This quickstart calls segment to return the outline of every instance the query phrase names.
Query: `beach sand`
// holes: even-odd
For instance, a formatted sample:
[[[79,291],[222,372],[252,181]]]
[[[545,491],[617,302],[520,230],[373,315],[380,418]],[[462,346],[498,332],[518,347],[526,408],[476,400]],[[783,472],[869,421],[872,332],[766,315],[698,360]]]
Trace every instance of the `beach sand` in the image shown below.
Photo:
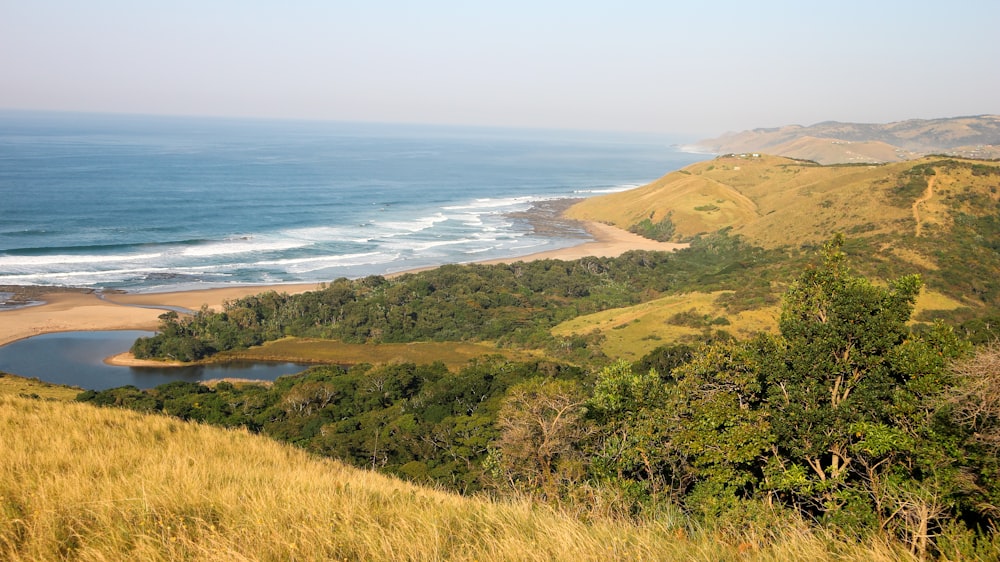
[[[36,305],[0,311],[0,345],[44,333],[71,331],[110,330],[155,330],[159,323],[158,317],[166,311],[159,309],[143,308],[139,306],[168,306],[196,310],[204,306],[219,310],[225,301],[272,290],[293,294],[319,289],[320,284],[284,284],[269,286],[247,286],[160,293],[118,293],[102,294],[91,291],[54,289],[42,292],[34,298],[44,303]],[[572,260],[584,257],[616,257],[629,250],[647,250],[672,251],[688,245],[656,242],[608,225],[593,222],[583,224],[594,239],[576,246],[519,257],[481,262],[489,264],[550,259]]]
[[[687,243],[680,243],[658,242],[603,223],[593,222],[585,222],[584,226],[593,238],[593,241],[585,242],[576,246],[533,254],[515,258],[502,259],[479,262],[488,264],[503,263],[523,262],[545,259],[574,260],[586,257],[617,257],[630,250],[671,251],[689,247]]]

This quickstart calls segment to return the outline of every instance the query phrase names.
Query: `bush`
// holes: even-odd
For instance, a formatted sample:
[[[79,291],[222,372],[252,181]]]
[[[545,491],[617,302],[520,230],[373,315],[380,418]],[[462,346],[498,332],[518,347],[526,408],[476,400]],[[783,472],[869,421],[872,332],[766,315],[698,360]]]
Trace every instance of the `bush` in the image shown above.
[[[671,219],[670,213],[656,224],[652,222],[651,217],[629,227],[628,231],[650,239],[660,241],[670,241],[675,234],[676,228]]]

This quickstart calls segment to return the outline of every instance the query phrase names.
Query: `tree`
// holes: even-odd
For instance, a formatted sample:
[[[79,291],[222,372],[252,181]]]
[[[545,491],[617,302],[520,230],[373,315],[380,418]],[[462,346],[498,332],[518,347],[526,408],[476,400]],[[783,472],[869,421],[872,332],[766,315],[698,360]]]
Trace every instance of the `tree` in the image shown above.
[[[646,483],[646,493],[656,494],[663,483],[692,510],[711,516],[741,508],[743,499],[768,498],[849,529],[884,529],[909,541],[916,555],[926,553],[942,518],[955,513],[957,502],[974,491],[962,481],[962,436],[939,415],[940,399],[953,382],[945,367],[965,349],[953,332],[940,324],[915,336],[907,325],[921,281],[910,275],[882,286],[848,272],[839,237],[825,247],[822,263],[805,271],[784,297],[779,336],[761,335],[743,342],[730,341],[708,344],[662,378],[654,370],[633,372],[624,364],[614,364],[599,373],[589,414],[604,428],[593,466],[594,475]]]
[[[626,361],[620,360],[599,371],[592,398],[588,401],[588,416],[596,422],[601,429],[601,436],[594,450],[591,469],[592,473],[600,482],[612,485],[630,493],[633,502],[642,502],[666,489],[681,489],[685,473],[681,466],[686,462],[677,453],[671,442],[671,431],[678,427],[677,408],[669,399],[675,395],[670,393],[656,369],[638,371]],[[628,484],[637,483],[638,487]]]
[[[776,441],[772,477],[795,496],[795,502],[805,502],[820,513],[834,511],[850,500],[842,493],[855,461],[851,448],[856,436],[852,429],[859,423],[889,423],[894,388],[906,380],[890,361],[892,351],[903,342],[908,332],[906,325],[921,284],[918,276],[903,277],[883,287],[849,273],[841,247],[843,239],[839,237],[826,245],[822,265],[808,269],[786,294],[779,324],[785,343],[784,362],[769,373],[769,405],[773,412]]]
[[[760,469],[766,454],[775,444],[772,416],[765,401],[767,386],[766,376],[770,362],[780,348],[780,343],[767,335],[745,342],[723,342],[710,346],[692,360],[674,371],[677,383],[668,390],[675,396],[670,400],[679,424],[671,430],[673,447],[690,462],[694,485],[689,492],[687,502],[707,515],[713,515],[736,507],[738,500],[754,497],[760,482]]]
[[[941,410],[946,415],[946,419],[964,430],[966,439],[963,455],[966,461],[974,467],[975,481],[971,483],[972,493],[968,494],[973,507],[978,513],[994,518],[1000,516],[1000,481],[993,475],[1000,474],[1000,343],[994,343],[978,349],[974,355],[952,364],[951,373],[955,378],[954,385],[948,388]]]
[[[576,381],[535,379],[509,388],[498,414],[497,425],[501,433],[496,445],[495,467],[500,476],[513,486],[523,485],[527,490],[539,490],[551,501],[557,501],[564,484],[578,480],[583,476],[583,456],[578,444],[591,433],[591,426],[584,418],[586,394]]]
[[[973,430],[973,440],[1000,453],[1000,344],[995,343],[981,348],[971,357],[952,366],[952,371],[956,377],[956,384],[950,391],[948,401],[954,421]]]

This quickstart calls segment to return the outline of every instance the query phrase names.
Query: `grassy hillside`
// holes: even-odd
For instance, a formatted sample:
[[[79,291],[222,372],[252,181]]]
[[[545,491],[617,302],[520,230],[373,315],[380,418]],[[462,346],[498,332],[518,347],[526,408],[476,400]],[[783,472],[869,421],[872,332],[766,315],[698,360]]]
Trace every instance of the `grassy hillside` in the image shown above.
[[[554,335],[567,337],[585,335],[594,336],[595,343],[607,356],[636,362],[662,344],[702,342],[714,336],[718,329],[742,340],[760,332],[777,333],[780,306],[775,303],[761,303],[752,307],[743,302],[737,311],[728,306],[740,297],[734,291],[719,291],[711,293],[691,292],[660,298],[633,306],[608,310],[578,317],[560,324],[552,330]],[[963,308],[964,304],[939,292],[923,290],[916,302],[914,314],[934,316],[945,314]]]
[[[609,310],[574,318],[555,327],[552,332],[558,336],[600,334],[599,346],[606,355],[635,362],[663,343],[698,342],[711,336],[714,330],[723,329],[735,336],[744,338],[760,332],[776,332],[779,310],[776,305],[730,313],[726,311],[725,300],[733,291],[721,291],[712,293],[687,293],[669,296],[628,307]]]
[[[727,227],[747,237],[751,242],[768,248],[820,243],[836,232],[866,231],[870,234],[900,231],[913,214],[908,207],[889,204],[887,190],[878,187],[913,167],[912,163],[877,166],[824,166],[780,157],[747,155],[721,157],[676,171],[638,189],[585,200],[570,208],[566,214],[574,218],[606,222],[627,230],[646,217],[657,223],[668,216],[675,226],[675,240],[681,240]]]
[[[356,364],[360,363],[383,364],[410,362],[428,365],[439,361],[456,371],[473,359],[493,355],[501,355],[513,361],[528,360],[539,357],[540,353],[510,349],[503,349],[488,343],[450,342],[415,342],[402,344],[350,343],[334,340],[288,337],[251,348],[223,355],[220,359],[231,357],[254,360],[274,360],[342,364]]]
[[[629,230],[648,217],[654,224],[667,219],[675,225],[673,239],[681,240],[727,227],[754,244],[768,248],[814,246],[840,232],[852,238],[876,240],[880,250],[895,253],[901,259],[924,268],[937,268],[937,250],[911,240],[935,238],[935,244],[954,243],[963,216],[995,217],[1000,196],[1000,163],[936,157],[887,165],[825,166],[773,156],[731,155],[687,167],[634,190],[588,199],[575,205],[566,212],[570,217],[608,223]]]
[[[795,159],[808,160],[823,164],[844,163],[878,163],[902,161],[914,158],[915,154],[881,141],[865,141],[853,142],[827,138],[820,138],[809,136],[803,136],[768,148],[766,152]]]
[[[936,188],[923,203],[940,216],[957,189],[992,195],[995,201],[999,163],[931,157],[917,161],[883,165],[845,165],[821,166],[813,163],[765,155],[728,155],[687,167],[634,190],[583,200],[566,211],[570,217],[603,222],[627,229],[646,218],[658,222],[669,216],[677,229],[673,239],[680,240],[726,227],[767,248],[819,243],[837,231],[865,236],[890,233],[905,235],[915,231],[912,204],[922,197],[927,187],[926,180],[915,188],[910,185],[915,174],[934,178]]]
[[[53,399],[66,401],[74,399],[79,394],[80,389],[44,382],[37,379],[31,379],[5,373],[0,370],[0,395],[10,395],[30,398]]]
[[[885,560],[908,559],[904,552],[876,542],[846,543],[800,525],[774,529],[697,529],[678,515],[637,523],[592,516],[589,521],[528,502],[496,502],[462,497],[412,485],[328,460],[319,460],[299,450],[238,430],[224,430],[165,417],[6,393],[0,390],[0,545],[0,559],[13,561],[70,559],[93,560],[635,560],[647,559],[724,560]]]

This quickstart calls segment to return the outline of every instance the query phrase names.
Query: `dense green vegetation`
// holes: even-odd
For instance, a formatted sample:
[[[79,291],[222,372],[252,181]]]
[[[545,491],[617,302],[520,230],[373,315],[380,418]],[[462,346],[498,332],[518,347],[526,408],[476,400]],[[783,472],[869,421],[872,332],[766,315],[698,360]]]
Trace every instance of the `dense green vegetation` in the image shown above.
[[[190,318],[179,319],[175,313],[165,314],[158,335],[136,341],[131,351],[139,358],[166,358],[184,361],[197,360],[217,352],[248,347],[286,336],[318,337],[353,342],[486,341],[551,350],[568,359],[583,343],[555,341],[549,333],[551,327],[574,316],[638,303],[668,292],[735,288],[770,277],[768,270],[787,259],[782,252],[765,252],[723,232],[695,240],[689,249],[675,253],[632,251],[618,258],[589,258],[573,261],[547,260],[496,265],[452,265],[391,279],[373,276],[358,280],[338,279],[322,290],[296,295],[269,292],[229,302],[221,313],[203,309]],[[592,359],[585,352],[577,359]]]
[[[802,517],[850,536],[886,535],[905,543],[917,557],[935,553],[990,559],[1000,555],[993,531],[1000,508],[1000,351],[997,347],[974,348],[943,322],[915,330],[908,325],[922,280],[913,274],[880,284],[849,271],[843,240],[837,238],[823,249],[821,263],[805,267],[784,295],[779,334],[761,335],[742,341],[726,338],[696,346],[668,344],[637,362],[591,363],[589,370],[550,362],[514,363],[498,358],[476,362],[453,374],[441,365],[318,367],[268,386],[220,384],[213,388],[178,382],[145,392],[129,387],[81,394],[80,400],[165,412],[182,418],[250,428],[321,454],[466,491],[488,487],[499,492],[511,491],[565,506],[587,506],[627,517],[650,517],[677,504],[696,517],[761,525],[782,517]],[[653,292],[668,280],[732,282],[739,265],[706,257],[723,255],[737,243],[724,236],[700,247],[698,267],[675,260],[669,276],[655,265],[667,257],[638,253],[618,260],[544,264],[529,275],[526,268],[515,279],[557,271],[548,282],[563,289],[534,301],[542,325],[576,310],[568,293],[580,279],[590,279],[578,301],[593,296],[592,288],[630,281],[613,273],[617,267],[648,275],[631,287]],[[468,282],[457,268],[445,268],[440,277],[409,276],[396,283],[379,279],[334,283],[345,296],[352,287],[357,300],[386,304],[385,293],[425,287],[424,296],[448,291],[426,286],[450,278],[458,288]],[[469,275],[480,279],[503,278],[529,263],[495,268],[469,267]],[[495,293],[458,291],[463,300],[478,294],[488,303]],[[601,307],[614,299],[601,298],[575,307]],[[273,293],[252,303],[288,302]],[[519,285],[502,285],[512,296]]]
[[[1000,269],[1000,199],[996,197],[997,187],[992,188],[989,192],[960,186],[944,195],[951,221],[951,231],[948,235],[948,244],[928,240],[912,241],[934,258],[941,269],[928,273],[942,286],[954,287],[954,291],[993,307],[1000,305],[1000,280],[996,274]],[[972,175],[984,175],[991,172],[994,176],[1000,175],[1000,168],[971,165]],[[963,163],[944,161],[943,166],[961,166]]]
[[[647,238],[659,241],[671,241],[676,233],[676,227],[672,221],[669,214],[655,224],[651,218],[647,218],[629,227],[629,231]]]
[[[935,175],[934,166],[938,163],[928,163],[915,166],[905,171],[896,178],[896,183],[889,192],[889,199],[892,204],[903,207],[908,207],[915,200],[923,194],[927,188],[928,184],[928,178]]]

